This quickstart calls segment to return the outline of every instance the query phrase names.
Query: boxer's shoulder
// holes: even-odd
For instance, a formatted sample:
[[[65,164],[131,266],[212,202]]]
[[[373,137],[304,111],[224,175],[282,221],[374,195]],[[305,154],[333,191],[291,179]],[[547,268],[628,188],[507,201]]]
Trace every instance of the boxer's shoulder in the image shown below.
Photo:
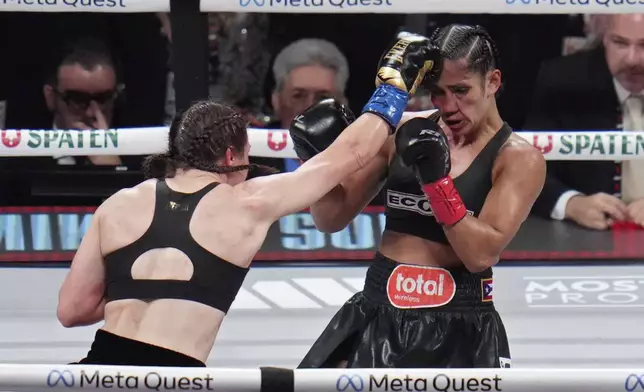
[[[142,198],[153,195],[155,193],[157,180],[155,179],[151,179],[142,182],[132,187],[122,189],[115,193],[112,197],[116,200],[121,201],[125,201],[130,202],[134,200],[138,201],[142,201]],[[149,200],[145,201],[149,203]]]
[[[232,188],[234,198],[239,204],[245,208],[260,209],[265,208],[265,200],[262,196],[266,189],[272,187],[272,176],[266,176],[264,177],[256,177],[245,181],[233,187]]]
[[[530,150],[536,150],[533,145],[524,138],[516,133],[512,133],[507,139],[501,148],[503,150],[509,149],[513,151],[522,151],[524,152]]]
[[[532,172],[545,172],[546,163],[543,154],[522,137],[516,134],[512,134],[500,148],[494,166],[493,172],[497,174],[508,168],[518,169],[525,174]]]
[[[140,183],[132,187],[119,190],[103,202],[98,209],[96,213],[105,214],[111,214],[115,212],[124,212],[130,210],[138,211],[141,205],[153,205],[154,203],[153,197],[157,180],[151,179]]]

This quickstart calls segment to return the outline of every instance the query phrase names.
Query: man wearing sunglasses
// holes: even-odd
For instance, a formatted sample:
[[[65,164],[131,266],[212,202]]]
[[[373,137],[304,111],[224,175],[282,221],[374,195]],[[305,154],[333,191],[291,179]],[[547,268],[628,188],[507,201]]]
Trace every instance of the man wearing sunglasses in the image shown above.
[[[44,87],[44,95],[47,106],[53,115],[53,129],[78,129],[82,130],[97,129],[107,129],[111,127],[115,101],[119,93],[115,65],[107,51],[102,48],[99,43],[89,41],[76,47],[66,54]],[[124,164],[120,156],[90,156],[88,157],[54,157],[60,165],[76,165],[80,164],[118,166]]]

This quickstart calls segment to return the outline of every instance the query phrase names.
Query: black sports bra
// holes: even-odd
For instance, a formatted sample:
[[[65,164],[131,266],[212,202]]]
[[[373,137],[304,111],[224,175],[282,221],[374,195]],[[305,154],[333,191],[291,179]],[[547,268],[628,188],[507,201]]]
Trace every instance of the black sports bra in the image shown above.
[[[136,241],[105,256],[106,272],[106,302],[124,299],[152,300],[159,299],[182,299],[202,303],[226,313],[234,300],[249,270],[230,263],[211,253],[199,245],[190,234],[189,226],[195,208],[200,200],[219,184],[213,183],[192,194],[188,194],[172,191],[164,180],[158,180],[156,187],[156,198],[154,215],[148,230]],[[192,278],[188,281],[170,280],[133,279],[131,273],[132,266],[136,259],[147,251],[162,248],[176,248],[188,256],[194,267]]]
[[[434,218],[427,200],[424,195],[413,171],[402,164],[400,157],[396,155],[391,163],[388,176],[384,187],[386,191],[385,198],[385,211],[386,221],[385,230],[411,235],[447,245],[448,241],[442,228]],[[462,174],[452,180],[470,214],[477,217],[482,209],[487,196],[492,187],[492,167],[500,149],[512,133],[512,129],[505,122],[502,127],[491,139]]]

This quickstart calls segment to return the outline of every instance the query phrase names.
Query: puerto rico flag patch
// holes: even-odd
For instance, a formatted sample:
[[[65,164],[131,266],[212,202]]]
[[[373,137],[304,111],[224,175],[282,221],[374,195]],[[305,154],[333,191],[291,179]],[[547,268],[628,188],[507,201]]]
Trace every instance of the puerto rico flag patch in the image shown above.
[[[493,278],[487,278],[485,279],[481,279],[481,292],[482,302],[489,302],[493,300]]]

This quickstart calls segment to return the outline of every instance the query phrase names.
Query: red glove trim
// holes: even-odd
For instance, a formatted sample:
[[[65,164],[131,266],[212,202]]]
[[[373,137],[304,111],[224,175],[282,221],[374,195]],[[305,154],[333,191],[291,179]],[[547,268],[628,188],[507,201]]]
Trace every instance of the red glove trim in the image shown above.
[[[423,185],[422,188],[429,202],[432,211],[436,220],[442,225],[454,225],[464,218],[467,214],[467,210],[457,190],[455,189],[452,178],[448,176],[440,180],[430,184]]]

